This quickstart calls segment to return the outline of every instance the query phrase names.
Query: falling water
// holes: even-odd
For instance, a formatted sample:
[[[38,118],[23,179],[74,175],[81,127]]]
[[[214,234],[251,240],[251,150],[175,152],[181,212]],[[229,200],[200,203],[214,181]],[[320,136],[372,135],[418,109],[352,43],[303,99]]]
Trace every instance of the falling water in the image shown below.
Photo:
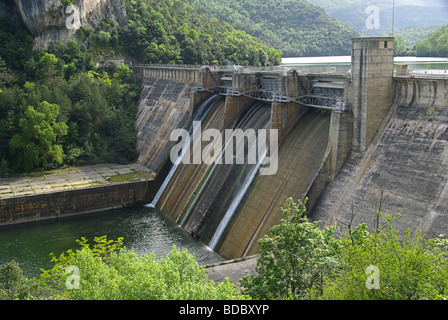
[[[199,191],[194,199],[189,206],[180,224],[182,227],[189,217],[191,212],[193,208],[195,208],[197,202],[200,198],[204,189],[208,184],[209,181],[220,164],[215,162],[212,167],[205,180],[202,184]],[[238,128],[242,127],[250,117],[256,108],[260,106],[260,103],[257,103],[251,108],[241,120],[236,127]],[[221,153],[217,159],[223,159],[226,151],[232,143],[233,134],[230,139],[226,142],[224,147],[221,151]]]
[[[265,158],[268,150],[264,150],[264,154],[258,161],[257,165],[253,167],[243,185],[240,186],[236,196],[231,203],[223,218],[218,226],[209,243],[208,246],[213,250],[216,246],[233,215],[239,204],[256,175],[261,164]]]
[[[204,102],[200,106],[193,121],[203,121],[210,111],[211,109],[222,96],[215,94],[208,99]],[[156,205],[175,172],[181,161],[177,161],[179,162],[173,164],[169,172],[154,198],[152,202],[146,206],[150,207],[156,207]],[[193,139],[197,132],[198,128],[191,125],[189,130],[190,134],[190,145]],[[180,156],[181,160],[189,150],[188,148],[182,148],[182,152]]]

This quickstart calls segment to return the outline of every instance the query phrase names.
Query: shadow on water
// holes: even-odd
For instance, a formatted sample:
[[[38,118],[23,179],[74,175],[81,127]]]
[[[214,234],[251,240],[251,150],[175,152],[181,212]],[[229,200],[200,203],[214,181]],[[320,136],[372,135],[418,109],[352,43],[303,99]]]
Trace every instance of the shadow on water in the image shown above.
[[[110,239],[124,238],[124,246],[132,248],[139,254],[154,252],[157,258],[165,256],[174,246],[191,251],[200,265],[217,262],[223,259],[202,243],[195,240],[184,230],[174,223],[168,220],[156,209],[143,206],[109,211],[86,215],[70,217],[57,220],[35,222],[13,226],[9,226],[0,228],[0,266],[14,259],[18,262],[26,277],[32,277],[38,275],[41,269],[51,268],[50,253],[58,255],[66,250],[79,248],[75,240],[85,236],[92,244],[94,237],[106,235]]]

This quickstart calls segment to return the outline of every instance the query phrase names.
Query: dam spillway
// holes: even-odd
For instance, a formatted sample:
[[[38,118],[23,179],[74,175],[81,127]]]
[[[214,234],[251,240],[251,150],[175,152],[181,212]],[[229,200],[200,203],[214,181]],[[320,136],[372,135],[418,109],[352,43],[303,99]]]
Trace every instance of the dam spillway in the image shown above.
[[[184,127],[191,126],[192,119],[198,119],[198,112],[208,101],[212,101],[201,121],[201,130],[215,129],[222,133],[229,128],[248,130],[278,128],[281,132],[278,172],[271,176],[260,176],[258,172],[260,164],[220,164],[194,163],[173,165],[164,179],[155,197],[158,209],[198,239],[209,245],[225,258],[232,258],[257,252],[257,237],[263,235],[282,218],[280,208],[286,199],[285,193],[299,200],[307,196],[324,163],[328,160],[328,149],[331,112],[327,110],[313,110],[291,104],[273,103],[233,96],[227,99],[213,99],[217,94],[207,93],[202,96],[189,121],[183,121]],[[164,106],[167,110],[162,112],[152,105],[145,115],[146,119],[151,119],[151,114],[180,113],[175,102]],[[174,88],[183,88],[178,80],[165,79],[166,91],[170,82]],[[205,143],[195,145],[190,142],[190,153],[195,153],[197,148],[204,149]],[[177,117],[165,117],[161,122],[182,123]],[[156,98],[149,94],[141,102],[142,106],[146,101],[157,104]],[[184,102],[184,113],[188,110]],[[155,131],[151,129],[150,134],[155,135]],[[171,101],[180,99],[175,96]],[[190,94],[190,100],[196,99]],[[225,152],[223,144],[223,157]]]
[[[309,196],[308,215],[313,220],[322,220],[326,225],[335,222],[347,223],[348,217],[356,210],[358,217],[366,217],[363,212],[375,215],[380,200],[384,211],[408,211],[402,227],[419,226],[429,235],[445,230],[447,191],[446,127],[448,122],[446,116],[447,96],[446,80],[393,77],[393,38],[355,38],[353,44],[351,73],[345,74],[303,74],[290,69],[264,70],[237,68],[230,70],[208,67],[161,71],[160,67],[148,66],[144,72],[146,84],[151,91],[146,90],[140,105],[137,122],[142,158],[150,163],[154,157],[158,159],[157,168],[162,182],[167,173],[162,169],[169,161],[169,150],[173,144],[167,137],[176,126],[187,128],[194,118],[199,106],[214,94],[223,96],[202,121],[202,129],[214,128],[221,132],[235,127],[256,104],[259,110],[265,110],[264,117],[250,116],[251,121],[267,117],[265,128],[276,129],[279,137],[278,170],[275,175],[265,176],[230,167],[225,169],[204,163],[179,165],[165,186],[157,205],[162,212],[206,244],[211,244],[217,253],[228,259],[257,253],[259,239],[283,217],[280,208],[288,197],[298,200]],[[162,94],[159,90],[149,86],[159,82],[166,86]],[[245,171],[249,179],[238,181],[239,172]],[[258,128],[264,126],[260,123],[250,125]],[[204,143],[191,148],[204,148]],[[145,128],[152,125],[153,120],[156,128]]]
[[[258,251],[257,240],[282,218],[280,208],[287,198],[285,194],[300,200],[309,195],[316,198],[327,179],[321,179],[329,169],[330,149],[330,131],[333,108],[340,111],[344,79],[341,75],[324,76],[318,74],[312,78],[292,72],[286,74],[282,69],[271,72],[236,69],[230,77],[227,70],[203,68],[199,71],[188,67],[163,71],[159,66],[150,66],[140,69],[143,78],[143,92],[136,121],[139,134],[139,144],[141,159],[146,162],[158,173],[159,187],[153,202],[161,212],[225,258],[234,258]],[[277,155],[281,157],[277,172],[271,176],[260,176],[261,161],[260,152],[256,163],[248,164],[246,156],[244,164],[219,164],[195,163],[172,165],[168,153],[175,143],[167,138],[174,129],[189,128],[205,103],[218,95],[223,98],[215,101],[201,120],[201,130],[214,129],[222,133],[228,129],[255,130],[263,129],[277,131],[280,144]],[[317,100],[308,100],[307,93],[317,97],[313,87],[317,84],[322,93],[328,88],[328,94],[319,97],[326,105],[310,107],[302,104]],[[203,149],[206,143],[195,144],[190,142],[190,150],[192,154]],[[222,144],[222,156],[235,150],[226,150]],[[154,164],[150,163],[155,157],[160,160]],[[266,158],[270,151],[266,150]]]
[[[257,164],[247,164],[247,157],[244,164],[229,164],[225,163],[217,165],[204,182],[207,183],[202,193],[196,195],[200,198],[192,209],[184,228],[201,239],[206,243],[210,244],[214,249],[216,241],[214,237],[220,224],[226,217],[227,212],[232,209],[232,205],[235,206],[234,202],[240,195],[246,191],[245,186],[251,182],[258,167],[257,165],[261,160],[259,158]],[[256,103],[235,128],[244,130],[249,129],[265,129],[269,123],[270,110],[269,107],[260,103]],[[228,147],[224,146],[223,151],[223,157],[229,152],[234,153],[233,146]],[[230,215],[234,212],[229,212]]]
[[[198,130],[194,125],[195,121],[202,123],[208,115],[213,107],[217,104],[222,97],[218,95],[213,95],[203,102],[195,113],[194,119],[193,123],[190,123],[188,127],[188,132],[190,137],[189,141],[181,142],[186,146],[192,144],[195,136]],[[171,181],[172,177],[176,172],[179,165],[181,161],[172,164],[172,166],[170,169],[161,186],[157,192],[151,204],[151,205],[155,207],[166,188]],[[189,148],[181,148],[182,154],[179,155],[180,159],[191,156],[188,154]]]
[[[274,175],[258,176],[254,182],[252,187],[240,205],[240,212],[235,218],[225,237],[224,236],[217,251],[224,257],[235,257],[251,255],[258,251],[257,240],[267,233],[272,226],[284,217],[280,209],[286,200],[285,195],[294,199],[304,199],[308,194],[311,185],[319,171],[325,159],[325,154],[328,144],[330,121],[330,115],[325,113],[309,111],[297,123],[285,139],[279,149],[279,157],[278,172]]]
[[[224,161],[225,153],[229,152],[233,154],[235,145],[230,143],[223,144],[221,164],[208,164],[184,165],[180,168],[161,203],[160,209],[169,213],[170,217],[185,228],[190,233],[207,244],[215,243],[215,232],[222,229],[221,222],[230,219],[233,212],[236,209],[234,199],[238,199],[246,190],[257,171],[261,159],[255,164],[247,164],[247,157],[244,164],[229,164]],[[240,129],[244,131],[248,129],[266,129],[269,123],[270,109],[266,104],[256,102],[247,113],[242,116],[235,129]],[[205,123],[204,129],[211,128],[218,130],[223,121],[216,121],[216,116],[220,111],[211,114],[210,122]],[[172,195],[188,192],[188,201],[179,202],[179,198]]]

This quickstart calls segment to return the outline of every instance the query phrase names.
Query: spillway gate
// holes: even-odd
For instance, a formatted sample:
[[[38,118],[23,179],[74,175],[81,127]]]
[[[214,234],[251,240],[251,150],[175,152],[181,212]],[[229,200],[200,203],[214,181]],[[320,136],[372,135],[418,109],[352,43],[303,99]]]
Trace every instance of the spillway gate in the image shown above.
[[[294,102],[307,107],[332,110],[347,111],[345,100],[345,81],[347,77],[345,74],[328,73],[316,74],[307,74],[302,72],[298,72],[292,68],[284,68],[265,71],[254,68],[246,68],[238,66],[231,70],[221,70],[205,66],[200,69],[207,80],[203,81],[202,85],[197,88],[198,91],[207,91],[220,94],[226,96],[245,96],[252,99],[268,102]]]

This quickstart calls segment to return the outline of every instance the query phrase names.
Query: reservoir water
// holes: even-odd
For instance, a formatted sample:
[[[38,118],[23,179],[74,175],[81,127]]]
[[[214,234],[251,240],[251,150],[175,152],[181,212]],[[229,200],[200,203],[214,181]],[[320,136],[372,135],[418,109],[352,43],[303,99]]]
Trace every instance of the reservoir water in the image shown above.
[[[314,72],[330,72],[343,73],[349,71],[351,68],[351,56],[326,56],[322,57],[300,57],[282,58],[282,66],[295,68],[299,71]],[[394,63],[395,67],[398,65],[407,65],[411,72],[416,76],[435,76],[448,77],[448,58],[426,57],[405,56],[403,57],[394,57]]]

